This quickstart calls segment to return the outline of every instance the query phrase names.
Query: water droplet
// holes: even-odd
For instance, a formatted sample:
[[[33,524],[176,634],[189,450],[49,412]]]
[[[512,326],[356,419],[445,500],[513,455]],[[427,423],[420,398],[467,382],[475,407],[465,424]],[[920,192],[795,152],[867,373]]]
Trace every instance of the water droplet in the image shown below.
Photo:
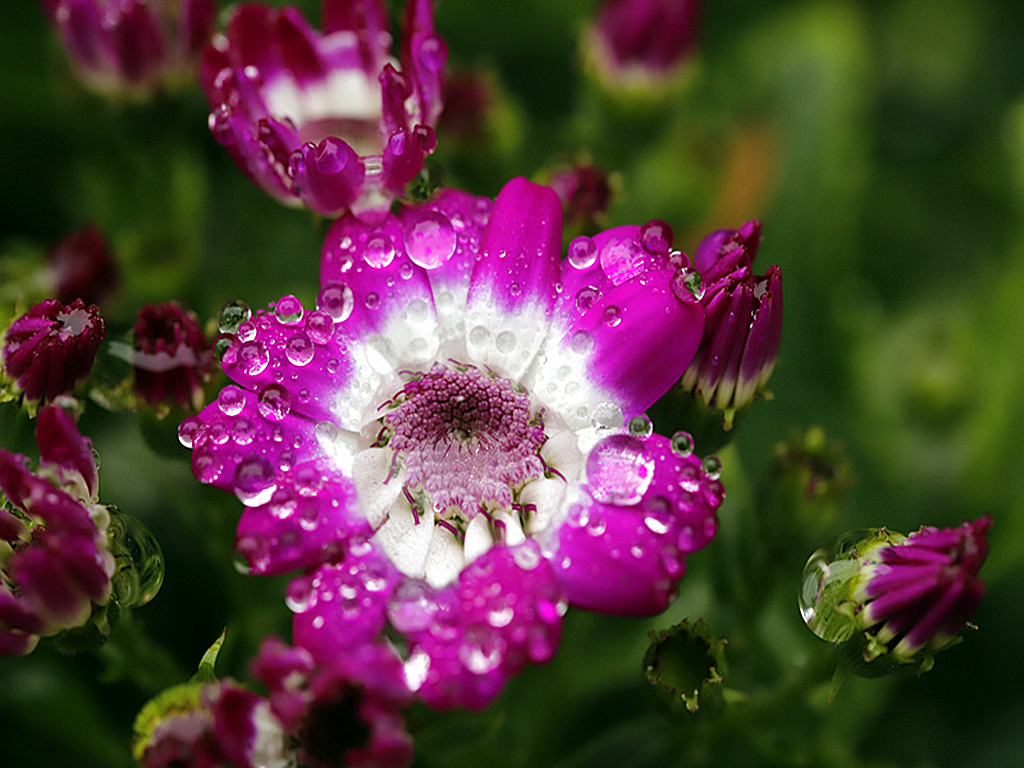
[[[454,254],[458,238],[448,217],[438,211],[423,211],[406,225],[405,236],[406,252],[413,263],[425,269],[434,269],[446,263]]]
[[[654,459],[647,450],[643,442],[627,435],[613,435],[603,439],[591,450],[586,463],[586,473],[592,496],[600,502],[621,505],[634,505],[639,503],[654,477]]]
[[[364,303],[368,309],[373,310],[379,308],[381,301],[379,294],[375,292],[370,292],[365,296]]]
[[[584,330],[578,330],[571,335],[570,342],[570,349],[577,354],[582,355],[588,354],[593,349],[593,338],[590,333]]]
[[[590,267],[595,263],[598,254],[596,245],[590,236],[580,236],[571,241],[568,248],[567,259],[572,267],[579,269],[586,269]]]
[[[267,368],[270,359],[268,351],[262,342],[254,340],[243,343],[239,348],[237,355],[237,363],[242,373],[249,376],[257,376]]]
[[[394,628],[401,633],[422,631],[430,624],[439,609],[432,589],[424,581],[416,579],[405,579],[394,589],[388,599],[387,608],[388,619]]]
[[[472,328],[469,333],[468,337],[471,344],[478,347],[484,346],[488,342],[490,335],[488,328],[482,325],[479,325]]]
[[[179,442],[186,448],[191,449],[193,444],[193,437],[197,430],[202,426],[202,422],[197,417],[188,417],[181,422],[178,428],[178,434]]]
[[[693,303],[702,299],[704,294],[700,272],[690,269],[677,272],[673,277],[671,283],[671,288],[673,293],[677,299],[685,303]]]
[[[577,293],[575,299],[575,305],[578,312],[582,314],[588,310],[600,299],[601,295],[600,290],[593,286],[588,285],[580,289]]]
[[[391,264],[395,256],[396,251],[393,243],[389,237],[383,233],[376,233],[367,238],[363,252],[364,259],[370,266],[380,269],[384,268]]]
[[[467,634],[467,640],[459,649],[459,657],[467,669],[476,674],[486,674],[499,666],[502,660],[502,646],[503,640],[495,634],[486,632],[475,632],[471,629]]]
[[[300,331],[289,338],[285,345],[285,353],[286,357],[290,363],[296,366],[305,366],[313,359],[315,350],[312,342],[307,334]]]
[[[236,496],[247,506],[258,506],[268,502],[276,488],[275,481],[275,470],[267,458],[259,454],[251,454],[238,463],[235,472],[233,485]]]
[[[504,354],[510,353],[516,346],[516,335],[511,331],[506,330],[500,333],[495,340],[495,346],[498,351]]]
[[[218,316],[218,328],[221,333],[236,333],[240,324],[250,319],[251,315],[251,311],[247,305],[240,301],[232,301],[223,305]]]
[[[222,389],[217,398],[218,406],[223,413],[228,416],[237,416],[243,409],[245,404],[244,391],[233,385],[227,385]]]
[[[238,327],[236,334],[237,337],[240,342],[246,342],[251,341],[256,338],[257,329],[255,323],[251,320],[242,322]]]
[[[667,533],[672,526],[673,521],[672,506],[668,499],[662,496],[655,496],[645,502],[646,511],[644,517],[644,523],[649,530],[658,535]]]
[[[222,362],[236,340],[236,336],[229,333],[220,333],[215,339],[213,343],[213,349],[215,357]]]
[[[203,483],[210,484],[218,480],[223,470],[223,466],[219,459],[209,453],[204,453],[194,457],[193,462],[193,470],[198,480]]]
[[[618,326],[622,320],[622,312],[621,308],[615,305],[609,305],[604,309],[603,316],[605,324],[610,327]]]
[[[406,318],[411,324],[420,325],[424,323],[428,320],[430,313],[428,304],[423,299],[414,299],[407,304],[405,312]]]
[[[302,319],[304,310],[300,300],[293,295],[286,295],[276,302],[274,311],[277,318],[282,324],[291,325],[299,323]]]
[[[265,418],[272,421],[279,421],[285,418],[290,411],[290,394],[284,386],[275,383],[266,385],[258,394],[257,407],[261,415]]]
[[[623,416],[621,408],[615,404],[610,402],[605,402],[595,406],[591,414],[591,426],[599,432],[606,432],[610,430],[617,429],[621,427],[623,423]]]
[[[602,269],[615,285],[619,285],[644,272],[647,259],[643,250],[638,242],[631,237],[623,235],[611,238],[601,247],[599,256]]]
[[[720,477],[721,469],[721,461],[715,456],[708,456],[703,460],[702,465],[703,470],[711,480],[716,480]]]
[[[350,316],[354,308],[354,300],[352,291],[347,285],[340,283],[329,283],[322,288],[318,296],[317,303],[317,308],[330,316],[335,323],[342,322]]]
[[[859,570],[859,553],[867,544],[878,541],[876,531],[868,528],[846,532],[813,553],[804,568],[798,601],[802,618],[810,629],[819,637],[830,642],[840,642],[849,638],[855,632],[855,625],[847,616],[835,609],[840,602],[849,598],[849,584]]]
[[[653,432],[653,422],[644,414],[640,414],[630,419],[627,426],[627,430],[630,435],[639,438],[648,438]]]
[[[691,455],[694,449],[694,440],[690,433],[683,431],[678,431],[673,434],[670,440],[671,450],[677,455],[681,457],[686,457]]]
[[[491,626],[497,628],[502,628],[509,625],[514,617],[514,609],[510,606],[506,604],[501,607],[492,608],[487,615],[487,623]]]
[[[306,612],[316,604],[316,590],[310,577],[302,575],[292,580],[286,588],[285,602],[288,608],[294,613],[300,614]]]
[[[639,233],[640,243],[647,252],[656,255],[667,255],[672,247],[674,236],[672,229],[668,224],[660,220],[651,220],[641,226]]]
[[[297,508],[298,502],[297,498],[291,490],[287,489],[279,488],[272,495],[269,504],[269,508],[272,515],[279,520],[284,520],[290,518],[295,512]]]
[[[107,530],[108,548],[114,557],[115,569],[111,576],[112,598],[121,606],[128,607],[145,605],[155,596],[161,587],[164,575],[164,556],[157,540],[143,523],[115,508],[108,508],[110,520]]]

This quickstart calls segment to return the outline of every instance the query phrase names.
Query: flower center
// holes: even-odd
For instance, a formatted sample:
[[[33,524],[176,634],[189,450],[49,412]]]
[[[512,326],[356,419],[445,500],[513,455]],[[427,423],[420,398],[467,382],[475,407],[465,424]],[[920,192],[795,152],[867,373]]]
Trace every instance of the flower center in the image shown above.
[[[431,512],[437,520],[460,534],[476,515],[512,510],[519,491],[527,483],[544,475],[546,467],[539,453],[546,439],[541,412],[531,412],[529,395],[510,382],[470,366],[436,364],[426,373],[415,373],[394,399],[387,404],[377,444],[394,450],[394,462],[405,468],[404,491],[417,517]]]

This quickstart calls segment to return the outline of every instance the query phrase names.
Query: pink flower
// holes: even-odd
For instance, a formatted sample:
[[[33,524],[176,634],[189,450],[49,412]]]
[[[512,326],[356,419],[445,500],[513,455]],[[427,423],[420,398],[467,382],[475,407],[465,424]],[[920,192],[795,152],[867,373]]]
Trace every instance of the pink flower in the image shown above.
[[[106,508],[96,503],[98,478],[90,441],[79,434],[70,416],[56,406],[45,406],[39,413],[36,430],[41,453],[40,471],[34,475],[27,467],[27,458],[0,448],[0,493],[0,536],[9,552],[2,560],[0,586],[0,656],[30,653],[41,636],[50,636],[88,623],[94,605],[105,605],[111,595],[111,578],[115,570],[115,559],[108,549],[107,531],[111,518]]]
[[[140,399],[149,405],[174,404],[198,410],[203,405],[203,384],[209,374],[212,362],[212,350],[194,315],[172,301],[158,305],[147,305],[139,310],[134,330],[134,348],[131,359],[135,377],[135,392]]]
[[[655,434],[643,413],[673,385],[688,365],[703,335],[704,311],[691,293],[664,224],[620,227],[572,241],[567,259],[561,259],[561,206],[553,191],[516,178],[492,201],[449,188],[423,206],[405,208],[371,225],[347,215],[334,224],[324,244],[318,309],[309,311],[290,295],[238,326],[221,362],[234,384],[178,431],[200,480],[235,493],[245,505],[235,545],[257,575],[303,570],[287,589],[295,641],[319,664],[359,652],[394,654],[384,630],[404,636],[403,677],[408,688],[433,707],[485,707],[526,663],[548,661],[556,651],[567,605],[634,616],[657,613],[671,602],[688,556],[714,538],[723,489],[716,472],[706,473],[684,432],[668,438]]]
[[[168,81],[187,78],[197,61],[199,52],[212,33],[216,7],[214,0],[42,0],[45,10],[61,37],[76,72],[88,87],[104,93],[115,93],[138,97],[150,95]]]
[[[77,384],[89,375],[96,355],[106,332],[106,322],[96,306],[87,306],[80,298],[67,305],[51,299],[35,305],[10,325],[3,336],[3,374],[13,382],[15,390],[23,391],[26,402],[52,401],[58,395],[70,393]]]
[[[324,216],[336,216],[347,210],[383,212],[422,168],[425,157],[434,151],[436,140],[433,129],[441,110],[441,81],[448,48],[435,31],[430,0],[408,1],[400,72],[391,58],[387,11],[379,0],[323,0],[325,33],[314,31],[295,8],[278,9],[247,2],[236,7],[226,30],[203,54],[200,79],[212,109],[209,123],[215,136],[254,183],[286,205],[307,207]]]
[[[118,279],[118,271],[102,232],[96,225],[89,225],[66,236],[49,255],[50,268],[52,272],[55,298],[63,304],[68,304],[78,298],[89,304],[100,304],[115,290]]]

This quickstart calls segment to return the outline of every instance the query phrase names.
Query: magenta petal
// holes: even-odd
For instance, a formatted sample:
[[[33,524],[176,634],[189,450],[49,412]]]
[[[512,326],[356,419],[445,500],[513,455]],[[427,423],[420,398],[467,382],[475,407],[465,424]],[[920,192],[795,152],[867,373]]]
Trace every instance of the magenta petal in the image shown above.
[[[678,276],[674,270],[660,270],[645,273],[609,290],[599,299],[573,324],[562,342],[576,350],[589,351],[590,379],[624,403],[623,411],[630,415],[642,412],[663,395],[678,380],[689,364],[700,343],[704,326],[704,314],[700,304],[679,298],[679,289],[673,286]]]
[[[337,137],[328,136],[317,144],[308,143],[297,150],[291,159],[290,168],[296,192],[310,209],[325,216],[336,216],[352,205],[362,192],[365,170],[361,159],[348,143]]]
[[[276,17],[273,34],[284,65],[301,86],[311,81],[316,83],[326,77],[327,73],[317,50],[317,36],[297,9],[285,7]]]
[[[143,2],[137,0],[126,10],[122,9],[120,21],[110,31],[111,42],[121,76],[131,83],[143,83],[155,77],[165,57],[165,44],[162,33],[152,12]]]
[[[411,686],[429,706],[444,709],[459,707],[481,709],[493,701],[509,678],[517,674],[528,662],[543,663],[552,657],[560,641],[562,616],[566,610],[561,591],[550,564],[541,554],[535,542],[529,541],[516,547],[499,546],[491,549],[463,570],[457,582],[437,592],[433,599],[436,614],[419,629],[405,632],[411,648],[407,671]]]
[[[330,666],[339,654],[350,653],[364,646],[382,642],[379,637],[386,624],[386,610],[388,598],[400,577],[385,555],[368,540],[362,539],[350,544],[345,561],[335,564],[325,564],[308,573],[296,577],[288,587],[288,603],[294,613],[293,636],[296,644],[308,650],[321,665]]]
[[[634,480],[643,488],[643,497],[636,503],[632,503],[626,478],[600,477],[588,462],[591,498],[584,498],[570,508],[568,519],[559,532],[558,548],[552,559],[567,596],[574,605],[603,612],[626,615],[649,615],[663,610],[674,595],[676,585],[685,570],[685,556],[707,545],[717,532],[717,510],[724,496],[721,483],[707,475],[696,457],[674,454],[668,439],[655,434],[645,440],[621,435],[607,439],[615,441],[633,441],[633,447],[644,459]],[[654,476],[647,480],[646,473],[652,471]]]
[[[81,435],[78,431],[74,421],[65,411],[55,406],[46,406],[39,413],[37,421],[37,438],[40,449],[42,463],[59,467],[62,472],[81,477],[90,497],[95,498],[98,488],[98,474],[91,441]]]
[[[267,504],[245,509],[237,528],[235,549],[248,561],[251,574],[274,575],[323,562],[341,561],[353,535],[372,536],[369,525],[357,509],[354,487],[351,480],[334,472],[326,461],[304,463],[293,468],[279,484]]]

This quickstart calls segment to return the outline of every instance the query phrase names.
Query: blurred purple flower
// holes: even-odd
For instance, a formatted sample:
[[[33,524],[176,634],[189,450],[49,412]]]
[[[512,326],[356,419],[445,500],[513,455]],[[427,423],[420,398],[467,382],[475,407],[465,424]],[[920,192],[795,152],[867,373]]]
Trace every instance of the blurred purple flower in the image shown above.
[[[388,628],[405,637],[404,682],[432,707],[485,707],[526,663],[548,661],[556,651],[567,602],[602,612],[636,615],[654,614],[669,605],[689,554],[707,545],[715,534],[723,484],[693,454],[689,435],[657,436],[643,413],[678,380],[700,342],[704,310],[680,281],[663,226],[624,226],[572,241],[567,259],[561,259],[561,204],[552,190],[516,178],[493,201],[448,188],[426,205],[405,208],[372,226],[349,215],[336,222],[324,242],[318,310],[307,311],[290,295],[238,326],[221,362],[233,381],[198,417],[184,420],[178,435],[193,451],[193,471],[201,481],[235,493],[246,504],[235,545],[257,575],[306,569],[288,588],[295,640],[320,663],[367,647],[391,650],[382,633]]]
[[[194,313],[185,310],[173,301],[157,305],[147,305],[139,310],[134,330],[132,359],[136,396],[149,405],[174,404],[197,410],[203,406],[203,386],[210,372],[213,356],[212,349],[201,328]]]
[[[175,79],[188,79],[194,70],[200,51],[212,35],[216,8],[214,0],[41,0],[47,15],[59,33],[76,72],[86,85],[99,92],[141,97],[150,95],[161,86]]]
[[[102,232],[97,226],[90,224],[64,238],[50,253],[48,258],[53,279],[55,299],[66,305],[79,298],[88,304],[101,304],[115,290],[118,279],[118,270]]]
[[[425,159],[437,145],[433,129],[441,110],[441,84],[448,47],[435,32],[430,0],[408,0],[400,72],[391,57],[388,14],[380,0],[323,0],[324,34],[313,30],[296,8],[274,8],[247,2],[234,9],[226,31],[203,52],[200,80],[212,109],[209,123],[215,136],[254,183],[285,205],[305,206],[324,216],[336,216],[348,210],[382,214],[421,170]]]
[[[559,168],[551,173],[548,183],[561,200],[566,228],[572,231],[591,233],[597,230],[607,218],[607,213],[612,197],[612,185],[609,175],[598,165],[588,162],[581,162],[571,166]]]
[[[2,337],[3,375],[13,383],[13,388],[24,393],[24,400],[30,404],[52,400],[59,395],[70,393],[77,384],[89,375],[97,352],[106,332],[106,322],[96,306],[88,306],[80,298],[67,305],[51,298],[33,306],[23,315],[14,320]]]
[[[588,29],[585,41],[586,55],[601,79],[608,87],[616,90],[649,89],[672,79],[682,71],[698,45],[703,5],[702,0],[605,0],[592,27]]]
[[[681,380],[682,388],[694,395],[701,404],[724,413],[726,428],[731,426],[735,413],[751,403],[756,395],[763,390],[775,366],[781,337],[782,305],[781,271],[774,265],[762,276],[753,275],[752,266],[761,238],[761,223],[753,219],[738,229],[719,230],[708,235],[699,243],[692,264],[702,277],[701,285],[695,286],[706,313],[706,322],[700,347]]]
[[[28,459],[0,448],[0,537],[7,552],[0,563],[0,656],[30,653],[41,636],[50,636],[88,623],[94,605],[104,605],[111,596],[111,578],[115,570],[115,559],[108,549],[109,511],[97,503],[98,477],[91,442],[79,434],[71,417],[57,406],[46,406],[38,413],[37,436],[41,454],[40,470],[33,474],[27,467]]]

